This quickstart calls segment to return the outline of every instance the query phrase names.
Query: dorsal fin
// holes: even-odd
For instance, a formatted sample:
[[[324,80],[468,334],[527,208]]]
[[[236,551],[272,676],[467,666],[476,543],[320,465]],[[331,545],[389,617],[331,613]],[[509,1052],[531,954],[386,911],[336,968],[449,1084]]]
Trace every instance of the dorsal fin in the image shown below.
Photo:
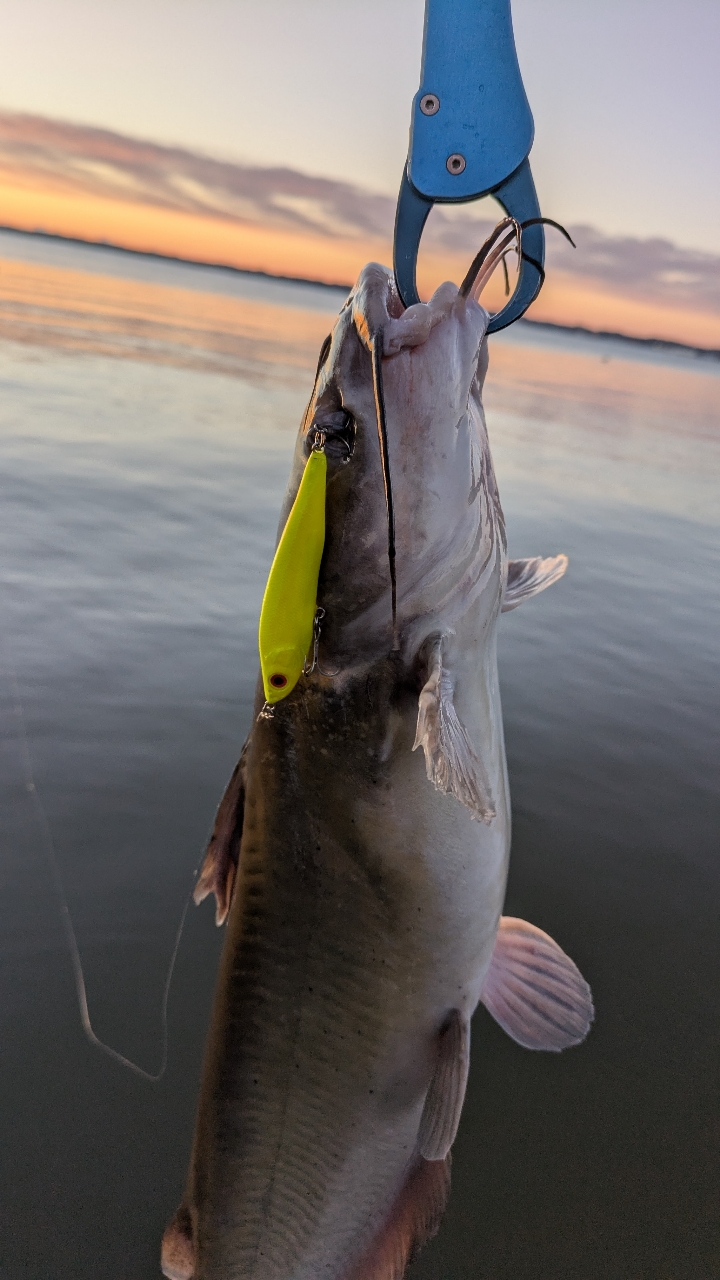
[[[218,809],[213,830],[193,895],[196,904],[200,904],[210,893],[214,893],[216,901],[216,925],[221,925],[227,920],[237,870],[244,815],[247,755],[250,737],[244,745],[238,762],[228,784]]]
[[[450,1187],[450,1156],[443,1160],[429,1161],[417,1157],[385,1223],[360,1261],[347,1273],[346,1280],[401,1280],[409,1263],[422,1246],[436,1234],[446,1205]]]

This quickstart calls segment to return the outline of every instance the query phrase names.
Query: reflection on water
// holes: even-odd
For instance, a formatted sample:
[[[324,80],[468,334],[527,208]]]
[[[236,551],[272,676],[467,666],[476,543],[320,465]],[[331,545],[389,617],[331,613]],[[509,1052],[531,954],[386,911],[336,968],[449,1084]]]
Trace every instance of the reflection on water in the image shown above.
[[[341,291],[313,286],[274,285],[228,271],[161,263],[116,252],[40,241],[30,244],[41,261],[0,258],[0,338],[58,349],[114,356],[257,379],[271,364],[275,382],[294,370],[309,368],[316,362],[317,351],[344,296]],[[0,254],[26,247],[29,238],[0,233]],[[294,293],[291,306],[286,294]]]
[[[152,1069],[158,1057],[161,987],[176,925],[217,800],[248,726],[256,668],[255,624],[295,431],[307,397],[318,349],[342,294],[0,234],[0,435],[2,857],[0,1043],[4,1134],[2,1280],[140,1280],[157,1276],[157,1242],[185,1172],[204,1030],[219,944],[209,909],[191,912],[170,1007],[170,1069],[161,1086],[151,1087],[89,1050],[80,1033],[59,913],[23,771],[10,674],[16,671],[38,789],[49,817],[86,967],[91,1009],[99,1033]],[[501,622],[501,667],[515,827],[508,909],[548,929],[579,963],[596,995],[597,1023],[586,1045],[559,1058],[530,1055],[507,1040],[481,1010],[475,1021],[471,1088],[455,1152],[453,1197],[442,1231],[415,1266],[416,1279],[707,1280],[717,1272],[718,846],[718,597],[717,584],[718,366],[686,354],[664,355],[613,342],[520,327],[493,340],[486,405],[512,555],[570,553],[567,579]]]

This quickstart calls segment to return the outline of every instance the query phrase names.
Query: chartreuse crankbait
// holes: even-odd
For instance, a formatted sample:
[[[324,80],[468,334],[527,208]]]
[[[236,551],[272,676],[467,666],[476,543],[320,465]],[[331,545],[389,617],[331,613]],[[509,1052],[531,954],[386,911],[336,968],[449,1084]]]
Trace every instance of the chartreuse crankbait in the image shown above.
[[[277,548],[266,585],[259,622],[259,646],[262,676],[266,702],[271,705],[285,698],[292,692],[302,673],[313,638],[318,579],[325,539],[325,509],[327,461],[324,451],[315,448],[309,455],[298,491]]]

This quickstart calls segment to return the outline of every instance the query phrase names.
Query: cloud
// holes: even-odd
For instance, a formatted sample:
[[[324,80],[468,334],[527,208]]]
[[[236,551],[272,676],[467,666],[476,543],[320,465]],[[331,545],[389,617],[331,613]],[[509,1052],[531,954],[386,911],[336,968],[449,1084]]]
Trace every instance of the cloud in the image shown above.
[[[176,211],[308,231],[327,235],[384,236],[392,226],[393,202],[387,197],[374,195],[345,183],[311,176],[286,168],[261,168],[224,161],[176,147],[170,147],[131,138],[104,129],[72,124],[40,117],[0,112],[0,164],[59,186],[81,190],[90,195],[133,200]]]
[[[549,244],[548,265],[569,272],[575,271],[604,284],[621,287],[631,295],[671,305],[695,306],[720,314],[720,256],[682,248],[667,240],[656,238],[610,237],[589,226],[570,227],[578,248],[574,251],[563,241]]]
[[[395,200],[346,183],[285,168],[265,168],[240,164],[187,150],[127,137],[108,130],[27,115],[0,112],[0,166],[6,182],[25,183],[63,195],[125,204],[274,233],[321,239],[331,252],[334,243],[356,244],[361,262],[363,243],[390,252]],[[720,256],[684,249],[665,240],[610,236],[589,226],[568,227],[578,246],[575,251],[555,232],[548,230],[548,278],[554,276],[578,296],[580,287],[648,308],[720,317]],[[443,259],[470,261],[491,224],[479,220],[474,212],[461,206],[449,210],[433,209],[422,247]],[[578,324],[578,312],[568,318]]]

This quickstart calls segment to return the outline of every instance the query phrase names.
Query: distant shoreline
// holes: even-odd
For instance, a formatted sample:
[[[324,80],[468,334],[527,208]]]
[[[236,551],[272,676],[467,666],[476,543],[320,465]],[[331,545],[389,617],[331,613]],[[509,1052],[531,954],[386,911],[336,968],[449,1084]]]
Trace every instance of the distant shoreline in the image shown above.
[[[288,276],[260,270],[241,268],[226,263],[189,259],[175,255],[133,249],[108,241],[96,241],[37,230],[31,231],[0,224],[0,232],[4,232],[46,240],[79,245],[96,249],[122,253],[135,257],[147,258],[162,262],[171,262],[214,270],[231,272],[238,275],[295,284],[306,284],[337,292],[349,292],[352,286],[345,283],[332,283],[305,277]]]
[[[285,275],[259,270],[238,267],[225,263],[204,261],[151,251],[140,251],[107,241],[96,241],[37,230],[29,231],[7,225],[0,225],[0,232],[63,243],[75,244],[99,250],[109,250],[152,260],[233,273],[241,276],[293,284],[304,284],[334,292],[349,292],[353,285],[342,282],[333,283],[310,278]],[[520,323],[540,329],[616,340],[660,351],[683,351],[714,360],[720,360],[720,348],[704,348],[681,342],[657,338],[642,338],[614,331],[596,330],[583,326],[566,325],[553,322],[524,319]]]

